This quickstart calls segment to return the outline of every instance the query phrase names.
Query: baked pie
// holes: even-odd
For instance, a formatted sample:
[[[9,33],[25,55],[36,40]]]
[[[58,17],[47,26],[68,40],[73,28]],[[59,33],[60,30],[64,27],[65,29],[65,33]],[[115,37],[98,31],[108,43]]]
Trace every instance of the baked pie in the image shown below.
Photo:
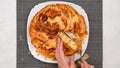
[[[86,36],[87,35],[88,35],[86,24],[86,23],[83,16],[76,11],[75,9],[68,5],[64,4],[52,4],[54,5],[49,5],[45,7],[38,12],[36,14],[33,18],[30,24],[30,25],[29,29],[30,28],[29,32],[31,40],[31,42],[35,47],[37,52],[44,55],[46,57],[55,59],[55,52],[57,44],[57,39],[58,37],[62,39],[63,40],[63,44],[64,48],[65,49],[64,54],[67,56],[71,55],[79,51],[81,51],[82,47],[83,42],[84,44],[84,40]],[[75,36],[71,38],[64,33],[66,32],[70,32]]]

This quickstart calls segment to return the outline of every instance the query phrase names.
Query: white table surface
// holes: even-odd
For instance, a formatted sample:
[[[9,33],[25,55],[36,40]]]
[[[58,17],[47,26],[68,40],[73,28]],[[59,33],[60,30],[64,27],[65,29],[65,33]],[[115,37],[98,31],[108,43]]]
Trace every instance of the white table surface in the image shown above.
[[[119,37],[120,33],[120,0],[103,0],[103,68],[120,68],[120,35]],[[0,58],[0,68],[16,68],[16,0],[0,0],[0,55],[1,53]]]

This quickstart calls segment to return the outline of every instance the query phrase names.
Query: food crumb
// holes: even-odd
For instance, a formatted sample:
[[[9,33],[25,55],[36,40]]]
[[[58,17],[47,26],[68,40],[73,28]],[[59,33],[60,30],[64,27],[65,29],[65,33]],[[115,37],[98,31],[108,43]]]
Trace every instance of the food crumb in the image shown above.
[[[22,61],[24,61],[24,58],[19,59]]]
[[[33,62],[35,62],[34,60]]]
[[[28,54],[30,55],[31,53],[29,50]]]
[[[23,36],[21,34],[19,37],[19,40],[23,41],[21,40],[23,40]]]

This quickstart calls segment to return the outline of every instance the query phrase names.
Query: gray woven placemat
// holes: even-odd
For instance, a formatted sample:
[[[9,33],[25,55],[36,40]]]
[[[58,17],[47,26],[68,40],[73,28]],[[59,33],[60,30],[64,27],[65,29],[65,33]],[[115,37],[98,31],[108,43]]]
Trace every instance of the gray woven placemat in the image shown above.
[[[42,62],[34,58],[30,53],[28,49],[27,38],[26,33],[27,19],[30,11],[33,7],[39,3],[44,2],[44,0],[17,0],[17,68],[57,68],[57,64],[53,64],[47,63]],[[103,51],[102,44],[102,0],[79,0],[81,1],[75,0],[66,0],[66,1],[74,3],[79,5],[83,7],[82,8],[86,10],[87,13],[89,18],[90,32],[89,40],[88,45],[86,52],[87,53],[89,54],[90,58],[88,59],[88,63],[95,65],[96,68],[102,68],[102,54],[103,56],[102,51]]]

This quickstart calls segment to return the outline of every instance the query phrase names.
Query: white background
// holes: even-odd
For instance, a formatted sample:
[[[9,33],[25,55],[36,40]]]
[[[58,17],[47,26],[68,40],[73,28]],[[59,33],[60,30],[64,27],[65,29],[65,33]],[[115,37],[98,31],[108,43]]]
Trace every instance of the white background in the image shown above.
[[[120,68],[120,35],[119,37],[120,33],[120,0],[103,0],[103,68]],[[16,45],[17,47],[16,42],[16,33],[17,35],[16,30],[16,0],[0,0],[0,68],[16,68]]]

